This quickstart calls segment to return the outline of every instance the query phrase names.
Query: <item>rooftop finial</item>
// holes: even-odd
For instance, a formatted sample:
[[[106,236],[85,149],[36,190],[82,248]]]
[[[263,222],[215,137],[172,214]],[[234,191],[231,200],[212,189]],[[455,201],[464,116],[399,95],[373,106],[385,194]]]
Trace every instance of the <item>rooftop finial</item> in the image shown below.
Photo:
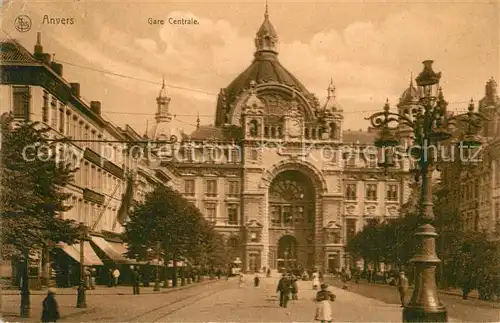
[[[333,83],[333,78],[331,78],[331,80],[327,90],[328,91],[328,95],[327,97],[328,99],[333,98],[335,98],[335,92],[336,88]]]
[[[200,116],[198,111],[197,117],[196,124],[197,122],[196,126],[197,130],[200,126]]]
[[[411,70],[410,75],[410,87],[414,86],[413,85],[413,73]]]
[[[163,74],[162,76],[162,89],[166,88],[165,87],[165,79]]]
[[[264,15],[265,19],[268,19],[269,15],[268,10],[268,1],[266,0],[265,9],[265,13]]]

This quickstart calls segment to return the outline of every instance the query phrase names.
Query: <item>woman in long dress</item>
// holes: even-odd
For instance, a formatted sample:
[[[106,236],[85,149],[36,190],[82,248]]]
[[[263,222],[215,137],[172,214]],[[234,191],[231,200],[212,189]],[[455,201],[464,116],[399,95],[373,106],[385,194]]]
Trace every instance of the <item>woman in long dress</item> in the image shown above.
[[[315,320],[324,323],[330,323],[332,320],[332,311],[330,301],[334,301],[336,297],[332,292],[327,289],[329,287],[325,284],[321,284],[321,290],[317,292],[316,297],[316,309]]]
[[[245,287],[244,277],[242,273],[239,273],[239,285],[240,289],[241,287]]]
[[[315,271],[312,275],[313,286],[313,290],[317,290],[320,285],[319,274],[316,272]]]

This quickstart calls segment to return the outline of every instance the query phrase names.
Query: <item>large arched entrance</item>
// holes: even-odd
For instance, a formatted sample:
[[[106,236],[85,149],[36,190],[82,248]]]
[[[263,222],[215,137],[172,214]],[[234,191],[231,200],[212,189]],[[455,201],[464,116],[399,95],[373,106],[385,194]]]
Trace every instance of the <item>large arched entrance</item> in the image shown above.
[[[268,197],[269,207],[269,224],[270,242],[274,244],[270,250],[271,253],[270,266],[279,269],[283,267],[299,267],[306,268],[311,267],[314,263],[314,242],[315,200],[315,189],[312,181],[304,173],[294,170],[287,170],[278,174],[272,181],[269,187],[269,193]]]

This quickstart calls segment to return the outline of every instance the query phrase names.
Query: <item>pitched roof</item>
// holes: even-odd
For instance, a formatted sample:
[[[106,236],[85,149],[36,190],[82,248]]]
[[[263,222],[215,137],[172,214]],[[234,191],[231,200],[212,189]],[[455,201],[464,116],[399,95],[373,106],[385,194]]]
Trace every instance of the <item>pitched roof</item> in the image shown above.
[[[20,44],[14,40],[0,40],[0,61],[7,62],[13,62],[34,63],[40,63]]]

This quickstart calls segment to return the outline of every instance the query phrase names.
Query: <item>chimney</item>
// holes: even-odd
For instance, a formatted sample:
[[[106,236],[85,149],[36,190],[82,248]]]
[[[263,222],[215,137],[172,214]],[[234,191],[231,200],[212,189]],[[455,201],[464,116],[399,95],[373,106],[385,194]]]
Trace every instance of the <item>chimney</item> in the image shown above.
[[[70,83],[71,88],[74,95],[79,98],[80,96],[80,84],[78,83]]]
[[[63,65],[58,63],[52,62],[51,65],[52,70],[57,74],[62,77],[63,75],[62,76],[63,70]]]
[[[40,61],[45,64],[49,66],[51,65],[51,55],[46,53],[42,53],[38,55]]]
[[[99,101],[91,101],[90,104],[90,108],[95,114],[100,115],[101,113],[101,102]]]
[[[34,47],[34,52],[35,56],[42,54],[43,54],[43,48],[41,44],[41,32],[37,32],[37,42],[35,46]]]

